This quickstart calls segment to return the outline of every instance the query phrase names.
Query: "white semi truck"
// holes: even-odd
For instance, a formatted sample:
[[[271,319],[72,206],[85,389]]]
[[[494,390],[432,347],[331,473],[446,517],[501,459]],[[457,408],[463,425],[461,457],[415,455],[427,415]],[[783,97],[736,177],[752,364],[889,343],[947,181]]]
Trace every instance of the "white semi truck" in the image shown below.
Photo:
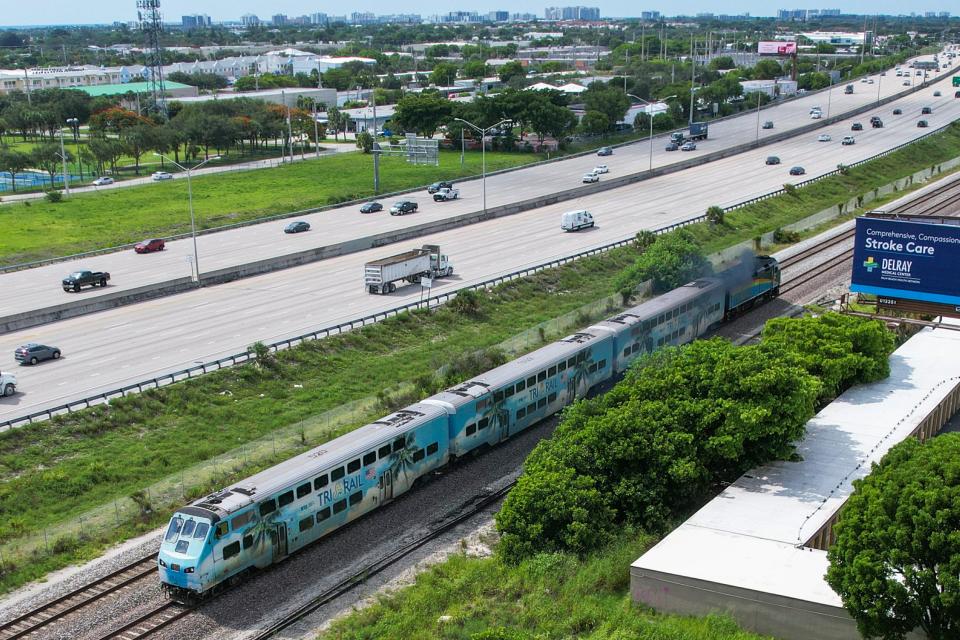
[[[16,392],[17,378],[12,374],[0,372],[0,396],[11,396]]]
[[[441,254],[438,245],[423,245],[422,249],[416,249],[382,259],[369,262],[364,265],[364,283],[369,293],[378,294],[387,294],[396,291],[396,282],[403,281],[415,284],[425,278],[447,277],[453,274],[453,267],[446,255]]]

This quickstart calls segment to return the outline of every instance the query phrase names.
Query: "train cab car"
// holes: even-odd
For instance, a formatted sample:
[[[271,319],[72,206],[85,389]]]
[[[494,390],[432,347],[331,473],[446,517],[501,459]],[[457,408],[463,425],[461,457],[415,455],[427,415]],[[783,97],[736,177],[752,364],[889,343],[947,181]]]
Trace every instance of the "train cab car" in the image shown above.
[[[172,517],[161,544],[158,559],[161,583],[172,599],[190,604],[210,595],[252,569],[268,566],[407,491],[419,478],[448,463],[448,423],[446,411],[434,405],[417,403],[297,456],[178,510]]]
[[[495,445],[586,395],[591,388],[611,377],[613,354],[612,332],[608,328],[592,326],[433,396],[422,402],[445,409],[450,417],[450,455],[459,457],[483,446]]]

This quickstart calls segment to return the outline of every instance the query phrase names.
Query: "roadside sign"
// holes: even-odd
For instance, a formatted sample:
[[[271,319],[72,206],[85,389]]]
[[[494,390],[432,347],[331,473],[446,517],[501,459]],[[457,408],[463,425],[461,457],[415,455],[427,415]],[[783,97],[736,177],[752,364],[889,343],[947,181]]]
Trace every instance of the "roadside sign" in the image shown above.
[[[422,288],[431,288],[432,286],[432,279],[430,278],[422,278],[421,280],[421,284]]]

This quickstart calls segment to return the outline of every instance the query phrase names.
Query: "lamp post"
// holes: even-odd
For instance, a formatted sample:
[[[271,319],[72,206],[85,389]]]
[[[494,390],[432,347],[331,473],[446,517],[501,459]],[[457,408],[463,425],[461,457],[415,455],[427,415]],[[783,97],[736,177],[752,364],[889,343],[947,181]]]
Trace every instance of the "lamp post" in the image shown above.
[[[831,73],[830,78],[830,85],[828,91],[828,103],[826,116],[829,120],[830,114],[830,109],[832,94],[833,76]]]
[[[484,213],[486,213],[486,200],[485,177],[485,137],[487,132],[496,128],[503,124],[511,122],[509,119],[505,119],[495,124],[485,128],[482,128],[468,121],[461,118],[454,118],[454,120],[465,124],[480,133],[481,137],[482,163],[482,183],[483,205]]]
[[[59,127],[60,141],[60,157],[62,161],[63,174],[63,178],[65,190],[65,194],[68,198],[70,196],[69,179],[67,172],[67,163],[64,146],[63,127]]]
[[[759,142],[760,122],[761,93],[761,92],[757,90],[757,107],[756,130],[756,141]]]
[[[208,162],[219,159],[221,156],[213,156],[192,167],[188,168],[160,153],[154,153],[154,155],[161,157],[179,168],[187,174],[189,211],[191,223],[191,230],[194,252],[195,282],[200,283],[200,276],[197,245],[195,219],[192,201],[192,187],[191,178],[192,172],[198,169]]]
[[[877,80],[878,93],[877,94],[877,106],[881,105],[880,104],[881,96],[881,89],[882,75],[878,75]]]
[[[652,170],[653,146],[653,121],[654,115],[651,109],[648,115],[649,117],[649,170]],[[637,96],[632,94],[627,94],[627,96],[641,101],[648,105],[652,106],[652,103]],[[661,99],[661,102],[678,97],[675,94]]]

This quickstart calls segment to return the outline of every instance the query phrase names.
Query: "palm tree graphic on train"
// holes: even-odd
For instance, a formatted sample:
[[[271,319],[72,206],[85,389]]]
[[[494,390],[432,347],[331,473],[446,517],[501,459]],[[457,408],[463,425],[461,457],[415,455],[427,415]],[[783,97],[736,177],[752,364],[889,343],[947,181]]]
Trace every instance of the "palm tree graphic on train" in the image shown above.
[[[412,458],[418,449],[415,433],[409,431],[406,435],[404,447],[398,451],[394,451],[389,458],[389,469],[393,478],[398,478],[401,472],[405,482],[407,478],[408,469],[412,471],[415,464]]]
[[[499,430],[508,425],[509,417],[509,411],[507,408],[507,398],[501,398],[500,400],[491,403],[490,408],[482,415],[489,419],[489,425],[492,430]]]
[[[274,530],[277,519],[282,511],[278,509],[265,516],[261,516],[254,525],[245,534],[253,536],[253,547],[258,555],[263,551],[263,547],[270,539],[270,533]]]
[[[579,356],[576,363],[572,369],[568,369],[567,385],[566,392],[566,402],[569,403],[575,399],[586,395],[588,388],[588,370],[593,358],[592,349],[588,348],[581,359]]]

